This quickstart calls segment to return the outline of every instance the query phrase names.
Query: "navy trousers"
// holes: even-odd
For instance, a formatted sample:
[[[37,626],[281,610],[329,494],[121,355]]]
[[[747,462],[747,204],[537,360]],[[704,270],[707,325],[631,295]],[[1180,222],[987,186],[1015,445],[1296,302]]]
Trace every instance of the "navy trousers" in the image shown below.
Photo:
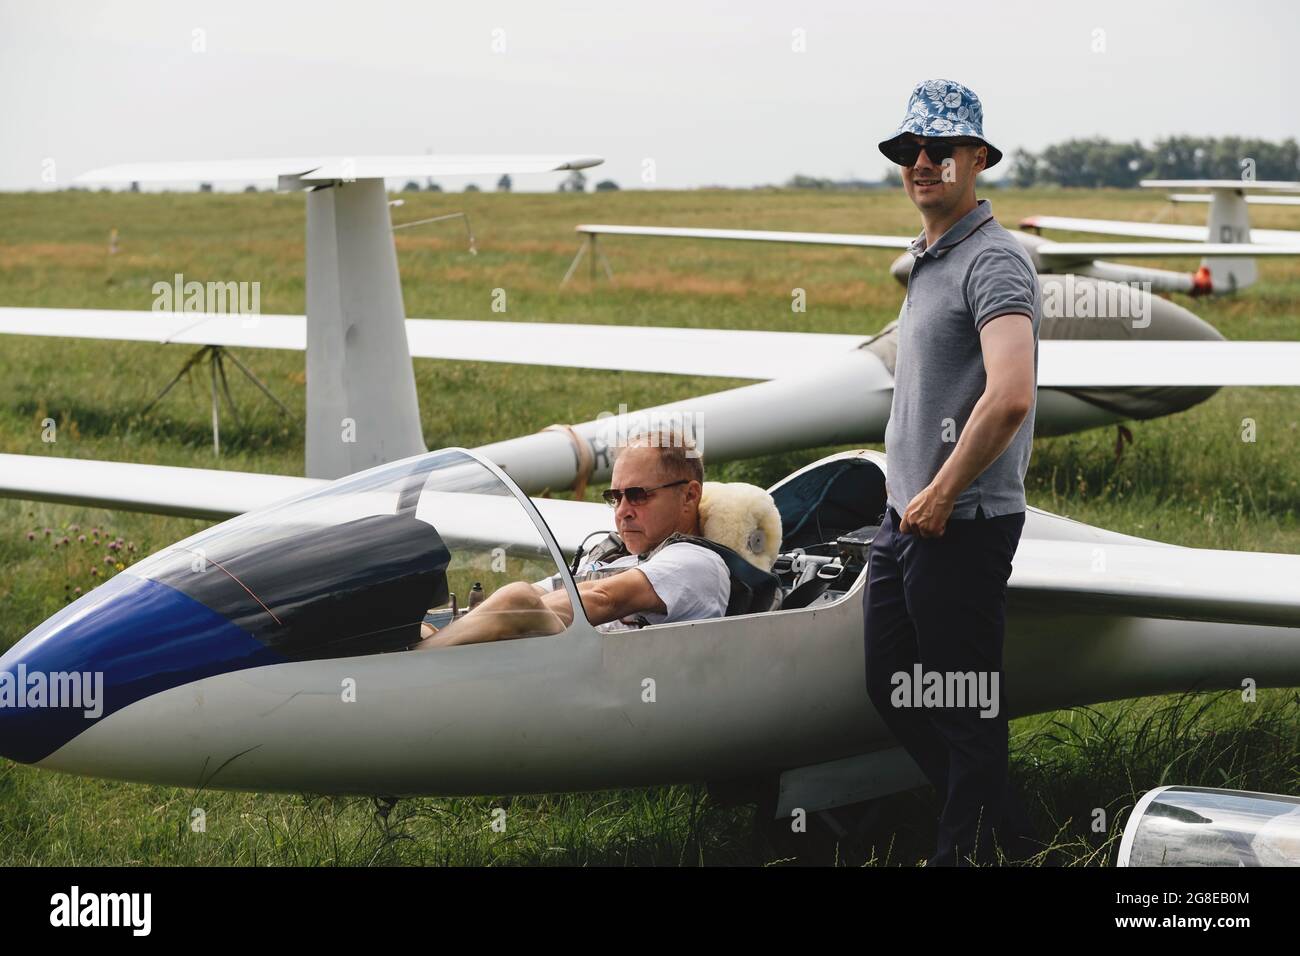
[[[1032,833],[1023,805],[1008,785],[1008,720],[1005,679],[1002,672],[1007,580],[1025,520],[1024,512],[989,518],[980,509],[974,519],[949,520],[942,536],[931,538],[898,532],[899,515],[890,507],[870,548],[868,583],[864,597],[867,690],[877,712],[934,786],[942,804],[936,851],[928,864],[959,866],[995,862],[992,841],[1014,856],[1023,856]],[[993,674],[997,674],[997,716],[982,716],[980,703],[945,695],[940,706],[918,706],[895,688],[913,685],[918,662],[923,673],[982,675],[991,696]]]

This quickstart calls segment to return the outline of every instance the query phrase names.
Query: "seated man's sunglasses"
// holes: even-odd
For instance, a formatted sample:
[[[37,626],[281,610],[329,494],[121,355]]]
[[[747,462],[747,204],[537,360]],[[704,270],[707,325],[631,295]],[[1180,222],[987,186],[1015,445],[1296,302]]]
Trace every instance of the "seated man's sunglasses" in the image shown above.
[[[649,499],[651,493],[660,489],[688,483],[691,479],[682,479],[673,482],[649,488],[637,487],[631,487],[624,489],[607,489],[602,492],[603,499],[612,506],[617,506],[625,495],[631,505],[642,505]]]
[[[953,138],[921,144],[913,141],[902,140],[889,144],[886,148],[886,157],[900,166],[909,167],[914,166],[923,148],[932,162],[940,164],[952,157],[958,147],[969,145],[984,145],[973,139]]]

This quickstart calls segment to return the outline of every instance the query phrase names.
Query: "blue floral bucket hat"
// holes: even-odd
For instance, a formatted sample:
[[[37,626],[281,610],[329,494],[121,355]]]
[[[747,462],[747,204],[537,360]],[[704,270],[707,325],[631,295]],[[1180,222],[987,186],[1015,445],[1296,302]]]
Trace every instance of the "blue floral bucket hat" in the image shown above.
[[[981,101],[973,91],[958,82],[942,79],[919,82],[911,93],[907,114],[893,135],[879,144],[881,150],[887,157],[886,146],[906,134],[935,138],[969,137],[980,140],[988,149],[988,158],[985,168],[990,168],[1000,161],[1003,153],[985,139],[982,128],[983,112]]]

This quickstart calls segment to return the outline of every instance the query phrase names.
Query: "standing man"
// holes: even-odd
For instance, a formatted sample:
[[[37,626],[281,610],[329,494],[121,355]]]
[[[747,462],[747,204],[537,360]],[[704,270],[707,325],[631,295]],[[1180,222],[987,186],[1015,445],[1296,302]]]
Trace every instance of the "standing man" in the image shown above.
[[[1002,669],[1006,584],[1025,519],[1024,477],[1032,448],[1041,303],[1035,268],[1018,243],[994,220],[989,200],[976,200],[976,175],[999,162],[1002,154],[982,136],[982,105],[974,92],[957,82],[930,79],[914,87],[902,125],[878,148],[901,168],[904,189],[921,214],[924,229],[910,248],[915,259],[900,320],[892,409],[885,436],[888,461],[887,510],[871,548],[868,584],[864,597],[867,685],[870,698],[885,722],[933,784],[942,803],[936,851],[929,866],[995,862],[994,843],[1013,856],[1025,853],[1029,831],[1023,808],[1008,786],[1008,719]],[[942,693],[924,695],[916,680]]]

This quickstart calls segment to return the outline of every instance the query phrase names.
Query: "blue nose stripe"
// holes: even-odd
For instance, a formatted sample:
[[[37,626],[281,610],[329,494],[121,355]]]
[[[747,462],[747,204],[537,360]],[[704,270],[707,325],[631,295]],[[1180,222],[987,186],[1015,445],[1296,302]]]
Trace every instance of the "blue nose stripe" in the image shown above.
[[[24,763],[38,762],[108,715],[153,694],[214,675],[286,660],[218,613],[165,584],[121,574],[56,615],[0,657],[0,755]],[[93,709],[84,696],[79,706],[67,706],[68,695],[53,701],[52,687],[68,683],[60,675],[77,675],[83,693],[93,695],[98,673],[100,693]],[[45,686],[43,706],[32,706],[39,682]],[[85,716],[92,709],[100,710],[98,716]]]

